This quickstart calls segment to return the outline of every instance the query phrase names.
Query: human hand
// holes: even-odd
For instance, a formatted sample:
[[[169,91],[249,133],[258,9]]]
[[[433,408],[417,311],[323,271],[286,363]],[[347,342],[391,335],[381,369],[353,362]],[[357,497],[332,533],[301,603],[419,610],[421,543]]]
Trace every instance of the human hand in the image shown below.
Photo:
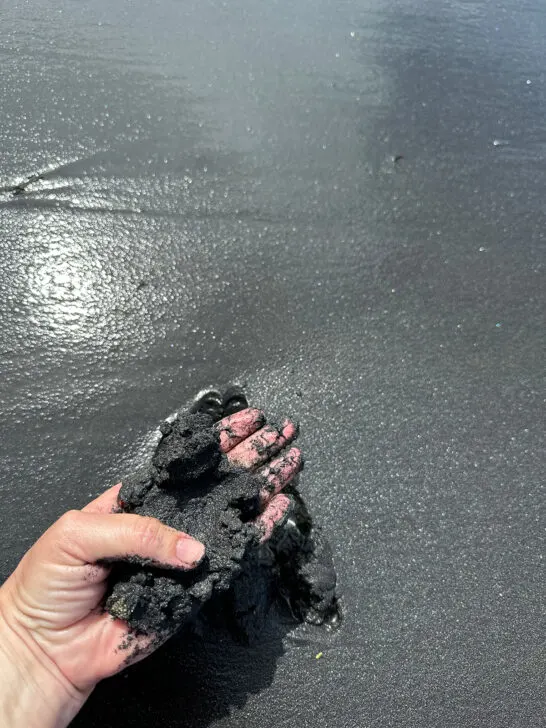
[[[274,529],[284,518],[290,507],[290,499],[281,492],[290,483],[303,467],[303,459],[299,449],[295,446],[275,459],[271,458],[282,450],[296,438],[298,433],[297,426],[287,419],[279,430],[265,423],[264,413],[260,410],[246,409],[225,418],[219,422],[217,426],[220,432],[220,446],[230,463],[257,472],[267,481],[268,485],[261,493],[262,511],[255,521],[255,525],[261,532],[261,542],[268,540]]]
[[[275,458],[275,455],[297,436],[297,429],[289,420],[277,425],[267,423],[261,410],[247,409],[224,419],[213,429],[209,419],[193,415],[174,416],[161,427],[161,437],[150,463],[132,476],[128,476],[119,492],[118,502],[125,512],[157,517],[170,526],[192,534],[207,546],[207,559],[196,573],[186,575],[158,569],[152,565],[133,563],[117,565],[112,575],[105,609],[114,616],[123,619],[137,632],[154,636],[154,645],[162,642],[194,619],[207,601],[230,588],[234,580],[258,554],[258,543],[270,537],[273,529],[283,518],[291,501],[280,492],[301,468],[301,454],[296,447]],[[243,471],[254,471],[250,479]]]
[[[32,713],[25,717],[21,705],[15,704],[12,723],[6,715],[3,726],[66,725],[99,680],[120,670],[131,656],[144,646],[141,641],[128,652],[118,649],[127,633],[127,625],[106,615],[100,606],[104,596],[109,569],[96,563],[103,559],[119,559],[134,555],[179,569],[192,569],[204,555],[203,545],[153,519],[132,515],[110,513],[119,486],[115,486],[81,511],[70,511],[53,524],[25,555],[16,569],[0,590],[1,635],[0,646],[8,662],[17,669],[26,689],[34,684],[35,692]],[[14,700],[19,687],[17,680],[12,688]]]
[[[98,681],[118,671],[144,653],[151,640],[143,635],[133,637],[125,623],[104,613],[101,606],[110,569],[96,561],[122,559],[133,555],[170,568],[193,568],[203,556],[204,547],[188,536],[167,527],[154,519],[133,515],[115,513],[121,483],[104,493],[82,510],[68,512],[52,526],[26,554],[15,571],[0,589],[0,661],[4,683],[0,693],[0,715],[6,728],[18,726],[48,728],[68,725]],[[296,427],[287,421],[281,432],[263,425],[263,415],[255,410],[244,410],[218,423],[221,447],[232,463],[253,469],[263,465],[262,473],[271,486],[262,492],[263,510],[256,523],[265,540],[287,512],[289,501],[280,491],[301,468],[301,456],[296,447],[274,461],[269,460],[296,436]]]

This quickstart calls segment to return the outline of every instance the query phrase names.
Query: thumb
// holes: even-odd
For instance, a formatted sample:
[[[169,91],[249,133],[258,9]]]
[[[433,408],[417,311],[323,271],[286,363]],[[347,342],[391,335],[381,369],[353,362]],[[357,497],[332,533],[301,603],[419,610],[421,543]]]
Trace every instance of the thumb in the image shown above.
[[[101,560],[121,560],[136,556],[162,565],[185,569],[193,569],[202,559],[205,552],[204,545],[186,534],[166,526],[157,519],[130,514],[109,514],[68,511],[42,537],[51,546],[61,552],[69,564],[95,563]]]

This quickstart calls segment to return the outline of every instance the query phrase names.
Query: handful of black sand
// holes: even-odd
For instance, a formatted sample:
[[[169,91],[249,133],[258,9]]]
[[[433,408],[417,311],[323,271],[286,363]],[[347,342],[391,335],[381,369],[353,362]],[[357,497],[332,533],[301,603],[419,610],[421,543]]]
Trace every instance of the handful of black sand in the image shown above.
[[[336,579],[330,548],[312,521],[294,482],[283,491],[292,500],[292,507],[282,523],[278,524],[267,542],[261,543],[262,532],[253,522],[260,512],[260,492],[267,484],[263,477],[230,464],[220,448],[219,430],[213,426],[213,418],[204,414],[179,414],[174,421],[162,423],[160,441],[149,463],[138,472],[124,480],[119,496],[120,508],[124,511],[157,518],[167,525],[189,534],[206,545],[206,554],[201,564],[191,571],[179,571],[131,560],[114,564],[105,609],[115,617],[125,620],[135,633],[154,635],[161,641],[182,628],[194,625],[206,604],[207,620],[216,617],[240,636],[256,636],[273,603],[283,603],[293,618],[319,624],[337,618]]]

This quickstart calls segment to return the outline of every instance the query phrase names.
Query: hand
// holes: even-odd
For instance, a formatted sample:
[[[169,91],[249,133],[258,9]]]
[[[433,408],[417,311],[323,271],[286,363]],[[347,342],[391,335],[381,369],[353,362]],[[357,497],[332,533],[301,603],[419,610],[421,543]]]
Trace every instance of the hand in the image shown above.
[[[133,515],[104,513],[102,507],[105,501],[112,501],[116,487],[81,511],[71,511],[60,518],[25,555],[15,571],[0,590],[1,637],[0,644],[5,660],[19,670],[14,684],[8,679],[1,689],[0,702],[6,713],[9,707],[1,698],[11,698],[13,705],[12,721],[5,714],[2,726],[65,726],[81,706],[97,682],[121,669],[131,653],[119,649],[128,626],[106,614],[99,608],[105,592],[109,569],[95,564],[102,559],[117,559],[135,555],[177,568],[190,569],[204,556],[204,546],[189,537],[165,526],[158,521]],[[34,705],[30,714],[24,715],[24,706],[17,702],[18,692],[34,688],[35,694],[28,697]],[[14,692],[11,696],[5,694],[6,689]],[[2,669],[3,680],[7,670]]]
[[[265,478],[269,485],[261,491],[262,511],[255,523],[262,533],[262,542],[270,538],[273,530],[285,517],[291,505],[290,499],[281,492],[303,468],[303,460],[300,451],[296,446],[274,460],[270,459],[294,440],[298,433],[297,427],[287,419],[279,430],[265,423],[263,411],[252,409],[246,409],[223,419],[217,425],[220,431],[220,447],[232,464],[256,471]]]
[[[281,457],[273,457],[297,435],[297,428],[287,421],[279,425],[267,424],[262,411],[249,409],[224,420],[218,428],[211,428],[210,419],[183,414],[172,418],[161,429],[161,435],[150,463],[125,481],[119,492],[118,502],[124,512],[161,518],[168,526],[190,533],[206,544],[208,558],[202,569],[191,575],[172,574],[147,565],[120,564],[113,573],[105,607],[110,614],[126,621],[136,632],[154,636],[154,644],[160,644],[193,620],[205,602],[233,586],[233,581],[259,555],[258,541],[269,536],[274,526],[286,512],[289,501],[280,491],[300,468],[301,456],[296,447]],[[260,467],[257,477],[248,477],[241,471]],[[226,463],[237,463],[237,467],[226,468]],[[221,460],[221,449],[227,456]]]
[[[104,493],[82,510],[68,512],[52,526],[25,555],[15,571],[0,589],[0,671],[4,680],[0,690],[0,717],[4,727],[46,728],[66,726],[78,711],[98,681],[117,672],[143,654],[150,638],[131,636],[126,624],[107,615],[101,610],[109,569],[96,562],[136,556],[173,568],[193,568],[204,555],[204,547],[192,538],[165,526],[156,520],[135,515],[115,513],[120,483]],[[245,410],[219,422],[221,447],[233,463],[254,469],[265,463],[296,436],[296,427],[287,421],[281,432],[263,425],[263,415],[255,410]],[[301,454],[293,447],[289,452],[266,465],[261,471],[271,485],[262,494],[264,509],[257,522],[264,539],[269,537],[274,527],[286,514],[290,502],[280,491],[301,468]]]

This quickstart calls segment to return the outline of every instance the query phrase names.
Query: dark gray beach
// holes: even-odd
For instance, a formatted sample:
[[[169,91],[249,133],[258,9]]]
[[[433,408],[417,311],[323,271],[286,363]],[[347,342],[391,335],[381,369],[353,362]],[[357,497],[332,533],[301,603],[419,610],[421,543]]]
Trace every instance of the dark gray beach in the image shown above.
[[[270,624],[258,645],[236,645],[210,634],[172,642],[149,660],[98,687],[74,725],[127,727],[312,728],[535,728],[546,725],[544,695],[546,676],[544,417],[546,166],[546,10],[540,2],[391,1],[159,2],[150,4],[38,0],[0,6],[0,565],[3,579],[42,531],[62,512],[85,503],[135,466],[155,425],[205,385],[245,382],[251,403],[299,419],[306,466],[299,488],[332,544],[345,620],[336,632],[307,625],[280,633]]]

